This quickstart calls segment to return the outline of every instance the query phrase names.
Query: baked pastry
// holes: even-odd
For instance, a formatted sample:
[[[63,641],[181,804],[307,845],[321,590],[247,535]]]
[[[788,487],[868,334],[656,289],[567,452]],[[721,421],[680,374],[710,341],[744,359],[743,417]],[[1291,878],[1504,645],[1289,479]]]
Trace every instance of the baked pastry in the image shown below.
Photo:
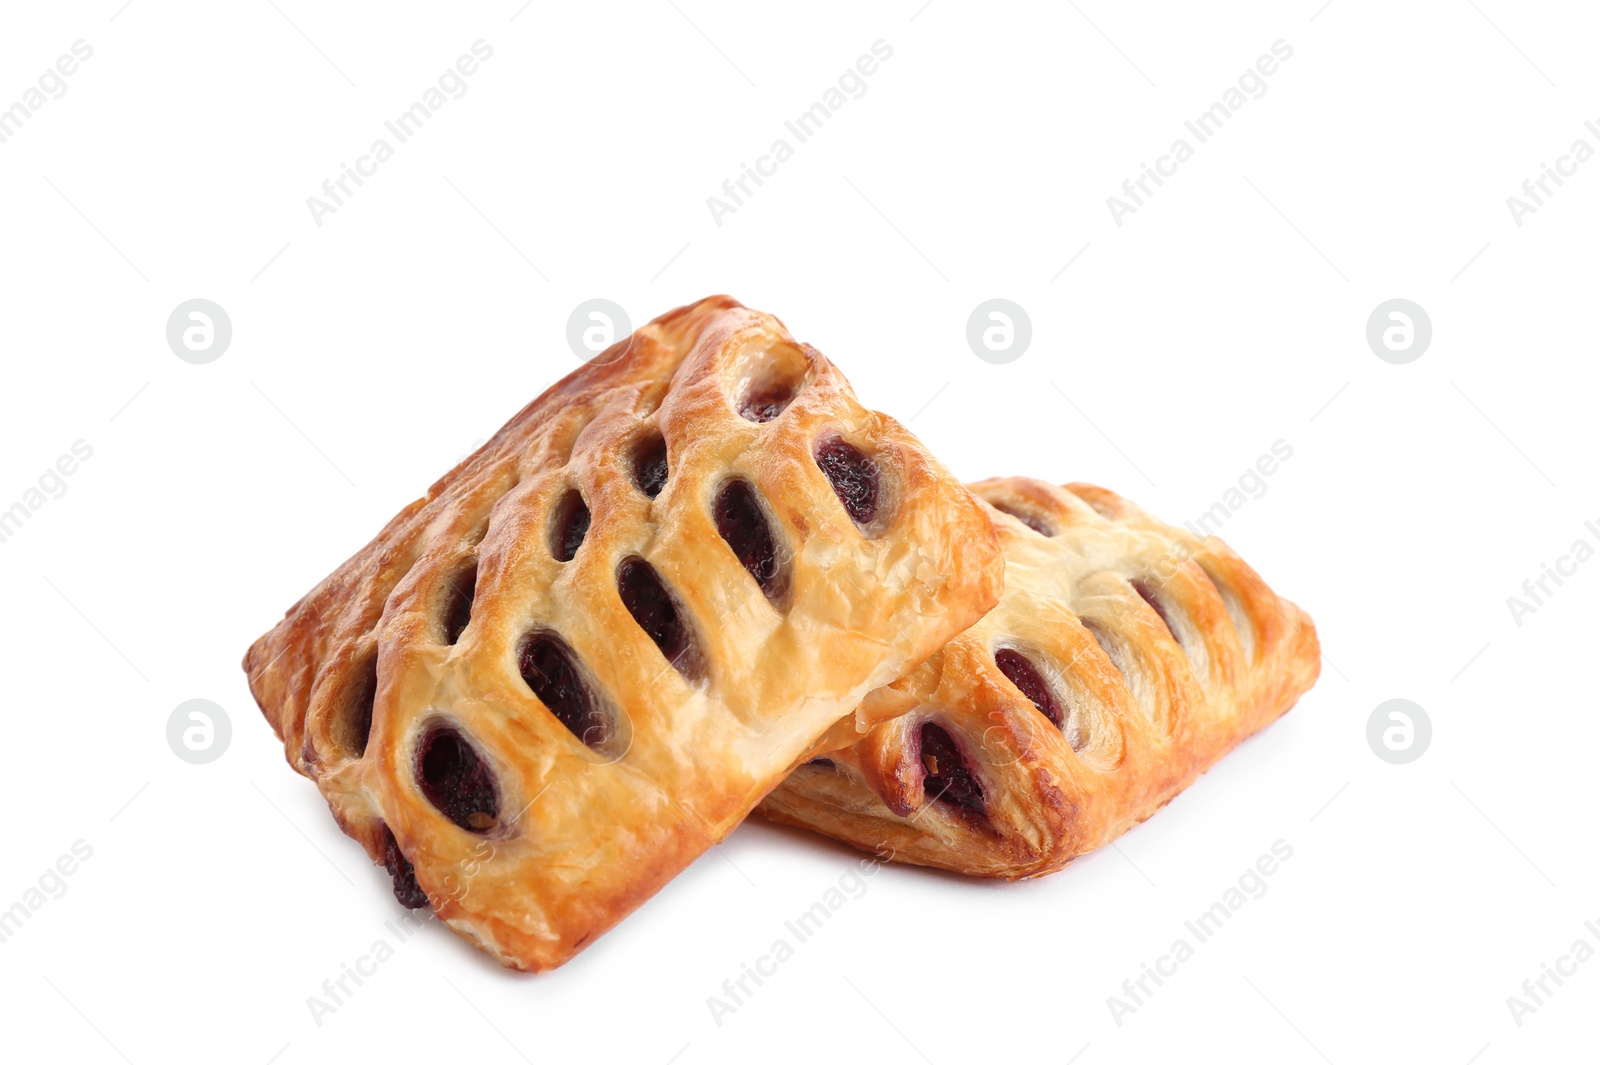
[[[1321,651],[1310,618],[1271,591],[1224,543],[1163,524],[1111,491],[1084,484],[1057,486],[1012,477],[969,486],[990,506],[1007,561],[1005,595],[996,609],[907,676],[870,696],[866,716],[887,719],[859,741],[798,768],[759,808],[766,818],[814,830],[898,860],[976,875],[1017,879],[1051,872],[1149,817],[1235,745],[1288,710],[1318,677]]]
[[[980,504],[896,421],[861,408],[841,374],[815,349],[795,342],[777,319],[716,296],[662,316],[548,389],[307,595],[244,658],[251,688],[294,768],[316,782],[341,827],[388,869],[404,905],[425,906],[507,966],[537,970],[559,965],[627,914],[731,829],[832,728],[856,736],[875,720],[862,698],[935,651],[997,602],[1004,568],[994,531]]]

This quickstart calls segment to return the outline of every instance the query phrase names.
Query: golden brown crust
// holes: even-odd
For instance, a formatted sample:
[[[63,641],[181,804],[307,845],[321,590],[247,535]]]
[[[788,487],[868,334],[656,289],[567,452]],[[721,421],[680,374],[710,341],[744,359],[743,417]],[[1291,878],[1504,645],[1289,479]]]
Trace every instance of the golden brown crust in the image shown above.
[[[894,420],[861,408],[840,373],[814,349],[795,342],[777,319],[716,296],[660,317],[544,393],[290,610],[245,656],[251,688],[296,770],[315,780],[342,828],[383,861],[390,831],[440,917],[509,966],[541,970],[561,963],[636,907],[735,825],[825,733],[855,737],[876,721],[862,696],[918,663],[997,602],[1003,568],[993,527],[979,504]],[[492,770],[498,815],[461,828],[431,803],[418,784],[419,735],[440,721],[456,727]],[[556,633],[569,649],[610,730],[588,747],[532,691],[519,666],[524,641],[533,632]],[[750,483],[778,542],[787,587],[771,601],[720,535],[712,513],[714,496],[734,476]],[[672,665],[622,602],[618,567],[633,557],[653,565],[698,648]],[[820,442],[846,439],[876,463],[879,510],[862,528],[849,515],[814,457]],[[552,553],[552,525],[576,489],[593,520],[570,562]],[[666,443],[668,479],[655,499],[638,487],[634,457],[658,434]],[[773,420],[742,418],[739,400],[762,390],[792,399]],[[452,646],[445,631],[452,596],[472,587],[470,621]],[[363,695],[371,694],[370,732],[362,742]]]
[[[1321,657],[1314,627],[1304,612],[1276,595],[1223,542],[1164,525],[1115,493],[1088,484],[1055,485],[1012,477],[969,486],[990,507],[1007,561],[1006,592],[997,608],[904,678],[868,697],[870,717],[896,714],[850,745],[800,768],[758,808],[771,820],[806,827],[899,860],[977,875],[1015,879],[1049,873],[1149,817],[1240,741],[1285,713],[1316,680]],[[956,804],[946,773],[930,798],[923,726],[931,723],[949,734],[982,792],[981,812]],[[1025,657],[1063,714],[1054,724],[996,662],[1005,649]]]

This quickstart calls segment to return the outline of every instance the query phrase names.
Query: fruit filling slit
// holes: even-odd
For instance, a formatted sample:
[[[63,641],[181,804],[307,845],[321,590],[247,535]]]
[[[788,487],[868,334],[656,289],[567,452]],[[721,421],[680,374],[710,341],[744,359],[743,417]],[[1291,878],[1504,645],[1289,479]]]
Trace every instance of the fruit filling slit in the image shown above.
[[[1158,615],[1175,642],[1182,646],[1183,641],[1163,598],[1144,580],[1136,580],[1131,582],[1133,587],[1140,597]]]
[[[732,480],[722,489],[715,501],[713,515],[719,533],[743,566],[757,582],[768,599],[775,600],[781,596],[785,584],[779,561],[779,552],[770,525],[752,486],[744,480]]]
[[[450,584],[445,615],[445,644],[454,646],[469,623],[474,602],[476,577],[476,567],[474,566],[457,575]]]
[[[841,439],[833,439],[821,445],[816,454],[816,461],[852,520],[859,525],[869,524],[877,514],[879,490],[878,474],[875,463],[856,447]]]
[[[1021,653],[1006,647],[995,654],[996,665],[1005,675],[1051,722],[1059,727],[1063,724],[1064,714],[1049,687],[1031,661]]]
[[[657,435],[641,445],[635,453],[633,472],[635,484],[643,493],[651,498],[657,497],[666,485],[669,474],[666,443]]]
[[[691,632],[672,596],[653,567],[641,558],[629,558],[618,569],[618,590],[624,605],[633,618],[657,646],[663,655],[679,672],[692,679],[697,678],[702,672],[700,656]]]
[[[584,540],[591,523],[591,515],[581,494],[575,490],[571,490],[563,498],[554,511],[551,533],[551,552],[556,561],[565,562],[573,559]],[[663,472],[662,479],[664,484],[665,476]]]
[[[570,648],[553,633],[539,632],[526,638],[519,653],[519,666],[522,677],[536,696],[567,729],[589,747],[598,749],[606,744],[612,733],[611,723],[585,682]]]
[[[498,795],[493,773],[476,748],[453,725],[438,723],[429,728],[419,744],[416,761],[416,776],[423,794],[438,810],[459,827],[474,832],[483,832],[493,827],[498,819]]]
[[[932,800],[946,804],[968,814],[983,817],[985,813],[982,787],[963,757],[953,738],[946,730],[933,723],[924,723],[919,734],[921,763],[925,772],[924,792]]]

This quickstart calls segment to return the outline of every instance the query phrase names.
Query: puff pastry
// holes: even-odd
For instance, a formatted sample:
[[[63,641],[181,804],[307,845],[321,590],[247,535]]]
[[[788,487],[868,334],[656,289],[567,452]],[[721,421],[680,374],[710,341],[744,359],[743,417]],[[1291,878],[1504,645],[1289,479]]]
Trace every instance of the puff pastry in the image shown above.
[[[620,920],[731,829],[826,734],[853,738],[877,720],[863,696],[900,676],[993,607],[1004,575],[996,534],[980,504],[896,421],[861,408],[841,374],[815,349],[795,342],[777,319],[716,296],[662,316],[547,390],[301,600],[244,658],[251,689],[295,769],[315,781],[341,827],[389,869],[402,903],[425,906],[507,966],[536,970],[557,966]]]
[[[1010,478],[970,486],[989,506],[1006,556],[1006,591],[998,608],[904,678],[870,696],[868,716],[886,719],[859,741],[798,768],[759,808],[765,816],[909,862],[977,875],[1015,879],[1049,873],[1149,817],[1235,745],[1288,710],[1318,677],[1321,650],[1310,618],[1276,594],[1224,543],[1160,523],[1120,496],[1095,486]]]

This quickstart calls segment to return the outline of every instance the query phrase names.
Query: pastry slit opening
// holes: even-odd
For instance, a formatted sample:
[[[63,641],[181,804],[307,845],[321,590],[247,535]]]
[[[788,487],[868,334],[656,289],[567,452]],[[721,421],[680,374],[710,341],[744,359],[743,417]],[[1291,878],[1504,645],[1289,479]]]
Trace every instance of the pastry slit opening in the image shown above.
[[[783,598],[789,583],[787,570],[765,509],[751,484],[740,478],[728,482],[717,495],[713,508],[713,515],[717,530],[744,568],[755,580],[768,600],[776,602]]]
[[[1159,617],[1172,639],[1181,647],[1186,646],[1179,627],[1175,625],[1172,613],[1165,596],[1159,594],[1147,580],[1140,579],[1129,582],[1139,596]]]
[[[584,541],[591,522],[591,515],[581,493],[575,489],[570,489],[564,495],[553,511],[550,532],[551,555],[559,562],[571,561]]]
[[[455,825],[468,831],[481,834],[495,827],[498,821],[499,801],[495,778],[484,756],[454,725],[437,721],[426,729],[417,747],[415,774],[421,790],[430,803]]]
[[[1063,725],[1064,715],[1059,703],[1041,674],[1031,661],[1023,653],[1011,648],[1002,648],[994,655],[996,665],[1012,684],[1053,724],[1059,727]]]
[[[444,641],[446,645],[454,646],[470,622],[475,595],[477,564],[475,562],[457,573],[447,585],[443,615]]]
[[[788,407],[800,390],[800,383],[791,381],[752,382],[743,395],[738,404],[739,415],[749,421],[759,423],[769,422],[777,418]]]
[[[655,568],[642,558],[632,557],[623,561],[617,573],[618,590],[624,606],[673,667],[686,678],[696,680],[704,676],[704,663],[693,633],[674,598],[661,580]]]
[[[802,353],[789,345],[780,345],[757,352],[748,352],[746,358],[740,360],[743,374],[733,389],[734,397],[733,405],[741,417],[750,422],[765,423],[777,419],[794,400],[805,385],[808,369],[807,361]]]
[[[953,808],[964,814],[981,819],[986,817],[982,786],[963,756],[954,738],[943,728],[931,722],[925,722],[919,731],[919,758],[924,774],[924,794],[931,800]]]
[[[548,632],[535,632],[525,638],[519,652],[519,667],[521,675],[540,702],[578,739],[592,749],[601,749],[608,744],[615,732],[612,721],[584,679],[575,654],[560,637]]]
[[[1110,631],[1095,619],[1080,618],[1080,623],[1091,633],[1120,675],[1133,700],[1151,722],[1165,728],[1166,724],[1147,681],[1137,670],[1137,661],[1128,650],[1120,637]]]
[[[1034,531],[1045,537],[1052,537],[1057,534],[1054,525],[1042,516],[1025,509],[1008,504],[991,502],[990,505],[996,509],[1015,518]]]
[[[335,723],[333,738],[336,743],[357,758],[364,757],[369,742],[378,687],[377,664],[377,652],[375,648],[360,669],[344,701],[341,713]]]
[[[877,513],[879,501],[879,480],[877,464],[859,449],[840,438],[833,438],[822,443],[816,452],[816,462],[830,483],[849,516],[859,526],[866,526],[872,522]]]
[[[665,487],[669,476],[668,459],[666,443],[659,432],[653,432],[637,444],[633,454],[633,480],[639,490],[652,499],[657,497]]]

